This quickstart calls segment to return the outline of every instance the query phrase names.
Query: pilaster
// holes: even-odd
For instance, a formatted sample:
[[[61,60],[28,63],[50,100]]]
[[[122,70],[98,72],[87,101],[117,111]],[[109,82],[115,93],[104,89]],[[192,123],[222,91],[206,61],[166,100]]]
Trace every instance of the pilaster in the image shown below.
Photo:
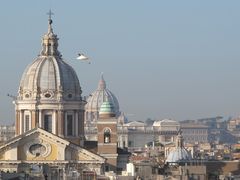
[[[16,115],[15,120],[15,127],[16,125],[15,130],[15,134],[16,136],[20,134],[20,111],[18,110],[16,110],[15,117]]]

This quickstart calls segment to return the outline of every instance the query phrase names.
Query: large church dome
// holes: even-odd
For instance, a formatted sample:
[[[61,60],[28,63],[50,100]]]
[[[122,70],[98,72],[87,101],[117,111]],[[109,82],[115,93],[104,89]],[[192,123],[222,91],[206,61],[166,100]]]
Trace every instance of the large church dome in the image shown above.
[[[78,78],[75,72],[72,67],[64,62],[60,57],[49,56],[43,57],[45,56],[39,56],[35,61],[26,68],[24,73],[20,82],[20,88],[19,88],[23,95],[23,99],[28,99],[36,93],[42,98],[60,98],[56,96],[59,94],[64,100],[80,99],[81,94],[81,90]]]
[[[97,90],[92,93],[88,98],[87,100],[87,104],[85,105],[86,117],[86,121],[93,121],[97,120],[99,111],[103,102],[108,101],[113,105],[116,115],[120,114],[119,113],[119,104],[117,99],[113,93],[109,90],[106,87],[106,83],[102,75],[100,80],[98,86]]]
[[[43,36],[42,43],[42,50],[40,54],[25,70],[23,74],[20,82],[19,93],[20,98],[24,100],[35,98],[45,99],[49,99],[80,100],[81,98],[81,90],[78,78],[74,70],[71,66],[64,62],[60,53],[57,49],[58,45],[58,40],[57,35],[54,34],[50,22],[48,32],[48,33]]]
[[[42,38],[42,50],[36,59],[29,65],[28,65],[23,74],[21,79],[17,99],[15,100],[16,120],[16,135],[22,134],[34,128],[39,127],[47,131],[67,139],[78,144],[83,142],[84,136],[84,107],[85,103],[81,97],[81,87],[78,78],[74,69],[63,60],[62,56],[58,50],[58,39],[57,35],[53,33],[52,25],[51,12],[49,12],[48,31]]]

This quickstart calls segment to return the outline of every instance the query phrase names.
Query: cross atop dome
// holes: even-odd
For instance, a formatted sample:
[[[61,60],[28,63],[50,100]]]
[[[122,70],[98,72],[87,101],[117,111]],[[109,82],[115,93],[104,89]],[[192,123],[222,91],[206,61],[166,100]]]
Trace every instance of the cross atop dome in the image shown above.
[[[54,14],[51,10],[51,8],[47,14],[49,16],[48,21],[48,34],[53,33],[53,31],[52,26],[51,26],[53,21],[52,20],[52,15],[54,15]]]
[[[53,14],[54,16],[54,14],[51,10],[51,8],[47,14],[48,16],[49,14],[49,20],[52,20],[52,18],[51,18]]]

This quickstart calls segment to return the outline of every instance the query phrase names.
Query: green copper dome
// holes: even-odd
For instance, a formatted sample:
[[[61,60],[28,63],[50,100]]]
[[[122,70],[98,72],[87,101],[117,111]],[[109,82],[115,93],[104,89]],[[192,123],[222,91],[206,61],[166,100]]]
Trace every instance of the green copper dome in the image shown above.
[[[115,115],[115,109],[113,105],[110,101],[106,101],[104,102],[103,102],[100,108],[99,114],[102,115],[108,115],[112,116]]]

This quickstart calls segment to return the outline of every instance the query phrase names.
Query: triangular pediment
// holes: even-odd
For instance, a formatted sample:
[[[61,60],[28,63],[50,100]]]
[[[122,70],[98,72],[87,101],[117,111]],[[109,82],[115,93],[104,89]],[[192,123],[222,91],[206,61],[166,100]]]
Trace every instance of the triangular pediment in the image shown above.
[[[33,129],[24,133],[24,134],[17,136],[11,139],[6,142],[1,146],[0,145],[0,150],[5,147],[10,147],[10,149],[13,144],[18,144],[23,142],[21,141],[27,141],[25,140],[33,141],[35,139],[41,139],[43,138],[49,141],[49,140],[58,144],[64,145],[68,145],[70,142],[49,132],[44,130],[40,128],[36,128],[34,129]]]
[[[100,163],[104,163],[105,159],[100,156],[89,151],[78,145],[72,143],[67,140],[46,131],[40,128],[35,128],[21,135],[15,137],[11,139],[1,146],[0,147],[0,160],[12,160],[39,161],[76,161],[80,163],[83,162],[87,163],[90,162]]]

